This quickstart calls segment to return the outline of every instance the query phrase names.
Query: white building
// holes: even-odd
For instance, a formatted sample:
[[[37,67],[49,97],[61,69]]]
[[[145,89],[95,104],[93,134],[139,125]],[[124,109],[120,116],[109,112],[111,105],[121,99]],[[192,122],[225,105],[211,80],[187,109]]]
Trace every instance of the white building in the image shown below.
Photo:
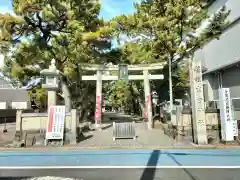
[[[240,0],[216,0],[209,9],[209,14],[212,14],[225,5],[231,12],[228,18],[230,25],[221,36],[219,40],[215,39],[207,44],[200,50],[196,52],[194,58],[197,59],[201,59],[203,67],[206,71],[203,73],[205,101],[208,102],[214,101],[218,101],[218,88],[230,88],[230,93],[232,101],[232,105],[234,110],[234,115],[237,120],[240,120],[240,44],[240,13],[239,9],[240,5]]]
[[[0,109],[28,109],[30,106],[30,98],[28,95],[27,91],[24,89],[18,89],[14,88],[12,84],[3,77],[0,77]]]

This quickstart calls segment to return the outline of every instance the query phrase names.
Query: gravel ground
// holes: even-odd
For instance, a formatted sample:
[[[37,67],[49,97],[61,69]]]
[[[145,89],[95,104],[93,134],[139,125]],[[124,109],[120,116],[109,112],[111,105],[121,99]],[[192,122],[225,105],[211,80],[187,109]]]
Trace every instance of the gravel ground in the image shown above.
[[[121,119],[126,120],[132,121],[131,116],[127,115],[117,114],[111,113],[104,116],[102,125],[103,129],[102,131],[88,131],[83,133],[84,136],[77,145],[72,146],[74,147],[87,148],[143,148],[160,147],[158,148],[165,147],[172,147],[176,146],[181,147],[187,146],[192,147],[192,144],[188,141],[179,140],[181,141],[175,141],[166,135],[164,133],[160,126],[158,128],[151,130],[147,130],[146,124],[142,123],[136,123],[136,136],[137,136],[136,140],[130,139],[117,139],[113,142],[113,130],[112,125],[113,121]],[[7,128],[8,132],[6,133],[0,133],[0,147],[4,147],[8,144],[12,144],[13,139],[15,132],[15,123],[10,123],[12,124],[7,124]],[[5,125],[0,124],[0,131],[2,131]],[[43,146],[43,145],[39,146],[34,147],[36,148]],[[112,117],[112,120],[109,120],[109,117]],[[30,141],[26,144],[32,144]],[[64,146],[69,146],[68,144]],[[29,134],[30,140],[31,138]]]
[[[6,126],[7,131],[8,132],[4,133],[3,134],[4,124],[0,124],[0,147],[4,147],[7,143],[8,144],[12,143],[15,133],[16,128],[16,124],[14,123],[8,123]]]
[[[164,134],[163,130],[159,128],[157,129],[147,130],[146,128],[146,124],[142,123],[136,123],[136,136],[137,136],[136,140],[130,139],[117,139],[113,142],[113,133],[112,135],[113,129],[110,123],[105,123],[104,125],[103,123],[104,130],[100,131],[90,131],[83,133],[85,137],[85,139],[79,142],[78,147],[97,147],[118,148],[125,147],[132,148],[138,148],[157,147],[161,147],[166,146],[170,147],[177,146],[181,147],[186,146],[192,146],[192,144],[188,141],[180,140],[182,141],[174,140],[171,138]]]

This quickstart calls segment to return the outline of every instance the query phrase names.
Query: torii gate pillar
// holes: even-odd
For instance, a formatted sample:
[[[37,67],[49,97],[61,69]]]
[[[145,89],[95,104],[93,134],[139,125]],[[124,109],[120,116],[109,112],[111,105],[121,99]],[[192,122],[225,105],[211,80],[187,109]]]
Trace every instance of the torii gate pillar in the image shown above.
[[[152,116],[151,95],[150,87],[149,76],[148,70],[143,70],[144,81],[144,85],[145,99],[145,118],[147,122],[148,129],[152,129],[153,126],[152,121]]]
[[[163,69],[164,65],[166,65],[166,63],[154,63],[152,64],[128,65],[128,70],[133,71],[143,71],[143,75],[130,75],[128,76],[128,80],[144,80],[145,100],[145,117],[148,127],[148,129],[152,129],[152,121],[152,110],[151,99],[150,84],[149,80],[158,79],[164,79],[164,77],[162,74],[158,74],[154,75],[149,74],[149,70],[154,70]],[[102,65],[97,64],[89,66],[88,64],[82,64],[83,69],[90,71],[97,71],[97,75],[86,76],[82,76],[82,80],[92,80],[97,81],[96,86],[96,106],[94,120],[95,118],[95,124],[97,128],[101,128],[102,112],[102,107],[101,109],[102,101],[102,81],[105,80],[112,80],[110,81],[118,80],[120,76],[104,75],[101,73],[104,71],[118,71],[120,66],[116,65],[112,65],[108,66]]]
[[[96,128],[100,128],[101,124],[102,116],[102,107],[101,109],[102,105],[102,72],[101,70],[97,70],[97,74],[96,89],[96,99],[95,114],[94,118],[95,120],[95,124]]]

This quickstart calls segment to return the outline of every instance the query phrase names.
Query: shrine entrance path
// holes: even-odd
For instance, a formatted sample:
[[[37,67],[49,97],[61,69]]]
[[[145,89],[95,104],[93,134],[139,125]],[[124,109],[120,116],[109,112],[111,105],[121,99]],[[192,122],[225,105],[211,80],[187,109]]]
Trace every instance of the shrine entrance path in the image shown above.
[[[104,113],[102,125],[102,131],[88,131],[83,133],[84,137],[85,138],[81,139],[77,146],[83,147],[96,148],[145,148],[178,147],[180,148],[186,146],[190,147],[192,146],[190,142],[188,140],[187,142],[174,140],[166,135],[165,135],[161,127],[155,129],[149,130],[147,130],[147,126],[145,123],[141,122],[140,121],[136,122],[136,136],[137,136],[136,140],[130,139],[116,139],[114,142],[112,133],[113,131],[112,123],[116,120],[132,121],[133,120],[131,116],[121,114],[111,113]]]

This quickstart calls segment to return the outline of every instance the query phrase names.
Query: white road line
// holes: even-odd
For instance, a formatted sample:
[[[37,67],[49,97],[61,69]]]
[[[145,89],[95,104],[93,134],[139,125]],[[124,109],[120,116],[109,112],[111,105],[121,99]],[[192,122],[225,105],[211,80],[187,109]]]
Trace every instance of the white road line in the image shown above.
[[[17,170],[34,169],[112,169],[118,169],[116,168],[123,169],[138,169],[136,168],[143,169],[147,168],[164,169],[195,169],[197,168],[202,169],[206,168],[225,169],[236,169],[240,168],[240,166],[0,166],[0,170],[3,169],[13,169]]]

